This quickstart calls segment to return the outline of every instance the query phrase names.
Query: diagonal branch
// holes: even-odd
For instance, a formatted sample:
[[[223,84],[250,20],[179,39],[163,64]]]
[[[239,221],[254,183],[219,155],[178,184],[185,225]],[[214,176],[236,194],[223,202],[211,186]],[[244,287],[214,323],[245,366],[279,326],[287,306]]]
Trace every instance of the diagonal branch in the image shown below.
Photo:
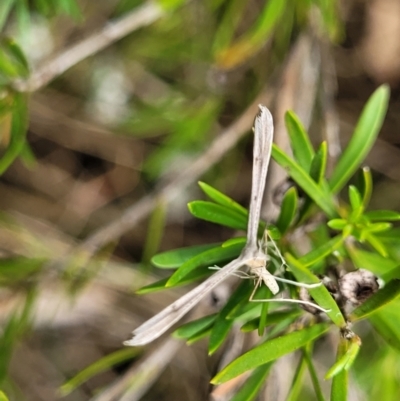
[[[19,80],[14,82],[13,88],[21,92],[33,92],[41,88],[62,74],[70,68],[86,58],[93,55],[132,32],[144,26],[149,25],[157,20],[166,13],[156,2],[148,1],[122,17],[106,24],[101,30],[86,38],[56,56],[37,70],[26,80]]]

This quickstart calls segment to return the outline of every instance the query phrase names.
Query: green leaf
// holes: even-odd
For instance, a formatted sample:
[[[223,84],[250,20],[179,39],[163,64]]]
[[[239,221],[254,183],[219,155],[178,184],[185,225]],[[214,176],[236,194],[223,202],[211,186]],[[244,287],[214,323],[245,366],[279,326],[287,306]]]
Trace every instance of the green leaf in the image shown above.
[[[220,68],[229,69],[233,68],[242,63],[254,54],[261,48],[272,31],[280,20],[285,10],[286,1],[278,0],[271,0],[266,2],[264,8],[258,14],[257,22],[248,30],[242,36],[239,40],[228,48],[221,51],[216,55],[217,63]]]
[[[332,228],[332,229],[340,231],[344,229],[348,224],[347,220],[343,219],[333,219],[327,222],[328,227]]]
[[[361,194],[362,192],[362,201],[364,209],[365,210],[369,204],[372,192],[373,186],[372,175],[370,170],[368,167],[364,167],[363,166],[362,171],[363,182]]]
[[[78,22],[83,20],[84,18],[82,13],[76,1],[74,0],[58,0],[59,2],[59,9],[58,13],[64,13],[75,19]]]
[[[187,339],[192,337],[201,331],[210,328],[216,320],[217,314],[215,313],[185,324],[180,327],[174,331],[173,336],[180,339]]]
[[[0,258],[0,283],[4,284],[8,284],[17,282],[22,280],[26,280],[30,279],[33,274],[40,272],[43,266],[48,260],[44,258],[30,258],[20,256],[12,258]]]
[[[378,210],[374,211],[371,211],[364,213],[364,217],[365,216],[371,221],[396,221],[400,220],[400,213],[388,210]]]
[[[222,49],[227,48],[231,42],[234,36],[236,28],[240,24],[243,10],[246,5],[246,2],[239,0],[232,0],[225,3],[223,16],[221,16],[214,38],[212,48],[212,52],[214,56],[219,53]]]
[[[352,312],[349,318],[351,321],[355,321],[363,319],[387,304],[391,302],[395,299],[400,295],[400,279],[395,279],[387,283],[384,287],[374,294]]]
[[[336,208],[331,195],[315,182],[304,169],[274,144],[273,143],[272,156],[278,164],[285,168],[293,179],[307,194],[329,217],[333,217],[337,215]]]
[[[319,184],[323,183],[323,179],[325,175],[326,166],[327,162],[327,146],[326,142],[322,142],[317,152],[313,158],[312,161],[310,169],[310,175],[313,180],[317,183]]]
[[[245,246],[247,239],[246,237],[233,237],[235,238],[231,238],[222,243],[221,247],[229,247],[235,245],[242,244],[243,248]]]
[[[297,209],[298,199],[297,191],[296,187],[291,187],[286,193],[282,202],[281,209],[279,216],[276,223],[276,226],[283,235],[287,231],[295,217]]]
[[[232,379],[247,371],[258,367],[279,358],[300,348],[309,342],[323,335],[329,329],[329,325],[325,323],[320,323],[304,329],[294,332],[285,335],[268,341],[252,349],[232,362],[214,377],[211,382],[214,384],[220,384]]]
[[[340,327],[345,327],[346,322],[338,306],[324,285],[319,285],[321,286],[308,290],[312,298],[316,301],[318,305],[326,309],[330,310],[327,314],[336,325]],[[310,272],[300,261],[295,259],[290,253],[285,254],[285,258],[289,265],[292,272],[296,278],[298,282],[307,283],[305,284],[319,283],[320,281],[317,276]]]
[[[385,242],[386,243],[391,243],[396,246],[397,246],[399,237],[400,237],[400,227],[395,227],[397,228],[392,228],[389,230],[385,232],[379,233],[379,236],[380,240]]]
[[[166,206],[163,200],[159,199],[156,205],[151,214],[150,220],[148,226],[146,237],[145,245],[142,254],[142,262],[144,266],[149,267],[149,263],[151,259],[156,253],[159,248],[164,231],[165,227],[166,213]]]
[[[346,246],[349,255],[352,261],[357,268],[361,268],[366,269],[370,271],[376,275],[381,277],[383,280],[388,281],[393,278],[392,274],[399,265],[399,262],[393,260],[389,258],[384,257],[379,254],[373,252],[369,252],[358,248],[348,243]]]
[[[334,376],[332,381],[331,392],[331,396],[330,401],[347,401],[348,376],[348,370],[343,370]],[[339,360],[346,354],[348,347],[348,343],[345,339],[341,339],[338,346],[337,356],[337,360]]]
[[[372,223],[367,226],[364,230],[370,233],[379,233],[381,232],[390,230],[392,228],[392,224],[387,222],[380,222],[378,223]]]
[[[399,299],[391,303],[384,308],[369,316],[368,320],[372,325],[377,333],[392,347],[400,351],[400,328],[398,322],[398,313],[400,305]]]
[[[233,209],[242,214],[247,218],[248,214],[247,209],[242,206],[229,197],[207,184],[203,182],[198,182],[199,186],[208,197],[212,200],[218,204],[222,206],[226,206],[228,208]]]
[[[9,401],[9,399],[3,391],[0,391],[0,401]]]
[[[212,271],[208,269],[203,268],[199,268],[191,272],[183,279],[174,286],[175,287],[183,286],[211,275]],[[166,286],[167,282],[168,282],[169,278],[165,278],[156,282],[145,286],[137,290],[136,289],[136,293],[141,295],[154,292],[165,290],[173,288],[172,286]]]
[[[353,365],[354,361],[357,356],[361,346],[361,341],[358,336],[354,336],[351,340],[342,339],[341,341],[348,341],[349,345],[345,347],[346,349],[345,353],[338,358],[335,363],[328,371],[325,376],[325,379],[329,379],[335,376],[344,370],[349,370],[352,365]]]
[[[187,339],[186,340],[186,344],[190,346],[191,345],[205,338],[208,338],[210,335],[212,328],[212,326],[205,328],[204,329],[199,331],[192,336]]]
[[[388,252],[385,245],[382,242],[379,238],[365,230],[362,233],[364,240],[368,242],[378,253],[385,257],[387,257],[388,256]]]
[[[242,230],[246,230],[247,226],[247,216],[244,215],[236,210],[228,208],[211,202],[203,201],[193,201],[188,204],[188,208],[192,215],[198,218],[235,229]]]
[[[15,8],[15,12],[17,19],[18,28],[20,32],[24,35],[28,36],[30,31],[31,26],[30,23],[30,16],[29,9],[28,0],[18,0],[20,1],[16,2]]]
[[[299,398],[300,392],[303,385],[304,375],[306,364],[305,359],[303,354],[300,359],[294,375],[292,383],[290,387],[289,388],[289,393],[287,397],[286,396],[286,401],[297,401]]]
[[[314,389],[316,397],[318,401],[325,401],[316,371],[315,367],[312,361],[312,344],[310,341],[304,348],[304,356],[309,372]]]
[[[267,324],[267,320],[269,309],[270,303],[266,302],[263,302],[261,308],[261,313],[259,319],[258,333],[260,337],[264,334],[265,328]],[[257,299],[270,299],[272,295],[270,289],[265,286],[263,286],[257,290],[259,298]]]
[[[321,24],[320,29],[325,30],[328,36],[330,41],[336,44],[340,43],[344,37],[344,33],[343,20],[340,15],[340,8],[336,2],[327,1],[323,0],[317,0],[310,4],[315,5],[319,8],[319,12],[321,16]]]
[[[317,152],[312,159],[309,176],[318,184],[325,189],[325,192],[329,193],[329,188],[325,179],[324,178],[326,168],[327,158],[327,147],[326,142],[323,142]],[[305,220],[306,220],[309,213],[312,212],[313,200],[308,196],[306,196],[305,200],[299,212],[298,217],[298,224],[300,224]]]
[[[176,268],[180,266],[192,258],[205,251],[222,245],[219,243],[215,243],[211,244],[199,245],[167,251],[156,255],[151,259],[151,263],[158,267],[167,269]]]
[[[208,350],[210,355],[214,354],[224,342],[234,322],[234,319],[228,319],[228,315],[241,306],[242,302],[247,302],[253,289],[251,283],[243,281],[231,296],[225,305],[219,313],[211,332],[210,337]]]
[[[240,389],[236,393],[229,401],[251,401],[255,399],[258,393],[264,384],[267,377],[273,364],[274,363],[270,362],[255,369],[255,370],[250,377]]]
[[[163,9],[167,11],[171,11],[176,9],[182,5],[184,4],[185,0],[157,0],[157,2]]]
[[[312,161],[314,156],[314,150],[307,134],[304,127],[299,119],[296,114],[292,111],[285,112],[285,124],[288,132],[292,150],[295,159],[298,163],[305,171],[309,171],[311,166]]]
[[[311,251],[304,256],[300,257],[299,261],[306,267],[311,266],[319,262],[324,259],[338,249],[342,245],[344,241],[344,237],[341,235],[339,235],[326,242],[321,246]]]
[[[167,283],[167,287],[174,286],[182,280],[186,276],[192,271],[199,267],[213,267],[217,263],[226,261],[231,260],[238,256],[243,248],[243,243],[239,243],[228,247],[221,247],[221,246],[207,250],[193,257],[186,262],[179,268],[178,268],[170,278]]]
[[[35,302],[36,295],[36,291],[28,291],[25,297],[24,303],[21,308],[17,307],[17,308],[12,307],[12,309],[5,318],[0,336],[0,381],[3,383],[8,374],[8,367],[13,353],[13,349],[27,331],[31,325],[32,313]]]
[[[28,121],[28,110],[27,97],[22,94],[15,94],[13,101],[12,123],[11,130],[11,140],[9,145],[6,151],[0,160],[0,174],[4,173],[4,172],[11,164],[19,154],[24,148]]]
[[[27,142],[26,141],[19,155],[22,163],[23,163],[26,168],[31,169],[32,169],[37,166],[36,159],[36,158],[31,148]]]
[[[381,127],[387,108],[389,97],[389,87],[386,85],[381,85],[374,93],[368,101],[363,110],[352,137],[341,156],[335,168],[329,181],[330,187],[333,193],[338,193],[343,187],[364,160],[374,143]]]
[[[5,52],[4,49],[0,48],[0,83],[4,84],[13,79],[17,78],[19,74],[18,71],[18,67],[10,58]]]
[[[60,387],[60,391],[63,397],[69,394],[74,390],[83,383],[87,381],[94,376],[100,373],[108,370],[112,368],[113,366],[132,359],[142,351],[136,347],[125,347],[102,358],[98,360],[89,366],[82,370],[75,376],[69,380]]]
[[[361,195],[359,193],[356,187],[350,184],[349,189],[349,198],[352,210],[351,217],[352,221],[357,221],[358,217],[362,214],[363,210]]]
[[[275,324],[278,324],[286,320],[291,322],[295,320],[301,314],[300,310],[296,309],[292,309],[288,311],[282,311],[272,312],[268,313],[267,326],[271,326]],[[260,325],[260,317],[251,320],[247,322],[241,327],[241,331],[246,332],[254,331],[258,329]]]
[[[23,52],[14,40],[7,38],[2,40],[3,47],[5,47],[15,63],[17,64],[18,68],[18,72],[21,77],[27,78],[29,74],[29,64]]]
[[[8,16],[16,0],[2,0],[0,3],[0,31],[2,31]]]

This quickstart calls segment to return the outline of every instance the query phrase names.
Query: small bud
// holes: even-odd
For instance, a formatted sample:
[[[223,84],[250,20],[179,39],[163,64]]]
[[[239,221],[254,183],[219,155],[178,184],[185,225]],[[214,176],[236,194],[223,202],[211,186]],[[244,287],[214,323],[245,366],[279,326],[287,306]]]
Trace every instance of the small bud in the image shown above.
[[[344,299],[348,301],[354,305],[359,305],[364,302],[379,289],[379,285],[376,276],[372,273],[368,271],[363,269],[359,269],[359,270],[345,274],[344,276],[340,278],[338,282],[341,294]]]

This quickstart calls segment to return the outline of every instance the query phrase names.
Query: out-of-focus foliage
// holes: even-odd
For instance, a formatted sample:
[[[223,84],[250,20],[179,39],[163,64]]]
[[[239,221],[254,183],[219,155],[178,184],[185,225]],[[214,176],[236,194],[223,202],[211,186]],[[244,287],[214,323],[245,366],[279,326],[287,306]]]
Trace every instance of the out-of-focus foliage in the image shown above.
[[[174,335],[191,345],[207,338],[209,354],[222,350],[238,323],[243,332],[258,331],[260,343],[223,368],[212,381],[219,384],[245,373],[251,374],[231,399],[235,401],[256,399],[278,358],[296,351],[300,354],[287,399],[328,399],[324,376],[329,382],[331,400],[346,400],[349,387],[359,386],[363,399],[387,401],[399,398],[398,354],[400,347],[398,296],[400,275],[399,212],[384,209],[368,210],[371,201],[383,196],[372,188],[373,173],[363,165],[375,143],[388,108],[389,90],[384,84],[366,101],[373,88],[365,85],[362,113],[352,110],[354,130],[341,154],[334,156],[339,142],[329,134],[335,113],[329,108],[335,94],[335,73],[330,58],[344,40],[351,44],[343,16],[351,12],[338,1],[314,0],[129,0],[97,2],[90,0],[0,0],[0,257],[0,287],[5,299],[0,344],[0,401],[28,399],[35,392],[24,382],[23,372],[42,371],[12,360],[21,344],[39,331],[32,354],[39,343],[51,349],[44,358],[63,373],[53,378],[68,401],[96,397],[113,381],[120,385],[120,398],[130,396],[130,383],[123,375],[132,359],[141,367],[141,355],[134,349],[119,349],[132,325],[132,314],[143,320],[141,303],[120,317],[122,300],[113,301],[110,312],[102,303],[111,289],[126,299],[133,288],[142,295],[198,282],[214,273],[209,267],[227,263],[238,255],[246,242],[242,235],[226,240],[227,233],[246,230],[248,211],[240,204],[247,202],[250,172],[248,168],[249,140],[243,141],[212,166],[199,185],[209,200],[194,200],[196,194],[183,190],[171,206],[161,195],[146,228],[135,223],[115,252],[121,258],[141,262],[138,269],[125,269],[109,255],[119,238],[111,235],[104,249],[78,248],[83,238],[96,239],[96,230],[118,218],[149,193],[158,195],[179,173],[185,172],[222,132],[238,118],[255,98],[266,90],[276,108],[277,132],[286,126],[290,147],[273,145],[273,159],[285,170],[294,185],[281,196],[277,220],[259,223],[260,239],[267,228],[287,262],[285,278],[315,284],[323,277],[334,282],[308,291],[312,301],[329,311],[324,316],[312,316],[295,306],[280,310],[273,305],[247,302],[254,287],[251,280],[243,280],[220,310],[179,327]],[[343,290],[340,299],[336,297],[342,278],[352,270],[373,272],[385,286],[351,309]],[[111,323],[92,325],[86,332],[112,332],[113,340],[100,338],[99,347],[86,358],[70,364],[68,358],[83,344],[89,349],[95,341],[64,334],[65,327],[84,328],[98,309],[113,317]],[[63,344],[72,338],[74,352],[53,350],[46,334],[54,319]],[[58,73],[55,67],[100,41],[106,43],[101,49],[79,59],[66,72]],[[132,271],[150,272],[150,263],[163,270],[155,281],[132,278]],[[102,36],[106,26],[120,28],[122,21],[128,27],[115,43]],[[68,315],[87,288],[95,288],[74,320]],[[310,48],[305,59],[289,69],[305,37]],[[327,335],[335,337],[338,349],[319,350],[319,343]],[[206,223],[191,231],[184,206],[188,201],[189,213]],[[282,262],[272,251],[270,273],[282,273]],[[100,374],[110,372],[114,375],[93,384],[87,392],[77,393]],[[287,110],[298,100],[309,108],[305,114]],[[307,242],[307,252],[295,243],[300,231]],[[293,70],[300,71],[298,81],[308,83],[299,94]],[[60,307],[54,298],[67,293],[67,307]],[[255,298],[270,298],[269,289],[259,288]],[[282,284],[292,298],[300,296],[294,288]],[[354,298],[363,297],[370,287],[360,287]],[[28,84],[33,77],[40,83],[32,93]],[[182,239],[191,246],[172,250]],[[108,276],[104,261],[115,267]],[[335,352],[336,360],[319,361]],[[312,386],[304,382],[305,373],[310,375]],[[167,269],[176,269],[168,278],[164,273]],[[312,123],[303,124],[307,112]],[[169,250],[156,255],[160,246]],[[347,87],[362,87],[358,81]],[[140,25],[133,27],[139,14]]]

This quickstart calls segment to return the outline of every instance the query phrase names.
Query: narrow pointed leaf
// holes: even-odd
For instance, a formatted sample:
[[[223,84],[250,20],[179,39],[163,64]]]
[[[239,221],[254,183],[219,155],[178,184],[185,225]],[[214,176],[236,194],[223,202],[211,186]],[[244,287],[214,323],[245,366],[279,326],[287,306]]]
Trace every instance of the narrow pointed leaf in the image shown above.
[[[293,152],[294,158],[305,171],[309,171],[314,154],[314,150],[307,134],[303,125],[295,113],[291,111],[285,112],[285,124],[288,132],[291,145]]]
[[[324,323],[320,323],[304,329],[294,332],[285,335],[268,341],[252,349],[232,362],[214,377],[211,382],[214,384],[221,384],[247,371],[258,367],[267,363],[275,360],[302,347],[309,342],[323,335],[329,329],[329,325]]]
[[[183,286],[206,277],[210,276],[213,272],[211,270],[204,268],[200,268],[191,272],[183,279],[174,286],[166,286],[167,282],[168,282],[169,278],[165,278],[136,290],[136,294],[140,294],[141,295],[159,291],[167,290],[176,287]]]
[[[210,327],[202,330],[192,336],[186,340],[186,344],[189,346],[193,345],[194,344],[199,341],[209,337],[212,329],[212,327]]]
[[[232,199],[209,185],[203,182],[198,182],[199,186],[208,197],[216,203],[223,206],[233,209],[247,217],[248,216],[248,212],[246,208],[242,206]]]
[[[375,313],[369,316],[368,320],[372,325],[377,333],[392,347],[400,351],[400,328],[398,322],[398,312],[400,305],[398,300]]]
[[[173,334],[174,337],[181,339],[187,339],[208,328],[212,326],[218,314],[215,313],[185,324],[178,328]]]
[[[223,343],[229,333],[230,329],[234,323],[234,319],[229,319],[228,316],[233,311],[239,307],[243,302],[247,302],[250,296],[252,289],[252,285],[249,285],[250,283],[243,281],[231,296],[226,304],[219,313],[211,331],[208,350],[210,355],[216,352]]]
[[[18,46],[14,40],[7,38],[2,40],[3,45],[7,50],[17,66],[20,77],[27,78],[29,74],[29,64],[23,52],[19,46]]]
[[[321,184],[325,175],[326,166],[327,162],[327,146],[326,142],[322,142],[317,152],[313,158],[312,161],[310,169],[310,176],[316,183]]]
[[[249,218],[236,210],[228,208],[211,202],[203,201],[193,201],[188,204],[188,208],[192,215],[198,218],[235,229],[242,230],[246,230],[247,226],[247,219]]]
[[[0,391],[0,401],[9,401],[9,399],[3,391]]]
[[[238,256],[243,248],[243,244],[239,243],[228,247],[221,247],[221,246],[207,250],[191,258],[175,271],[168,281],[167,283],[167,287],[174,286],[178,283],[192,271],[200,267],[206,268],[215,266],[215,264],[226,261],[231,260]]]
[[[267,327],[280,323],[284,321],[292,322],[298,318],[301,313],[299,309],[294,309],[287,311],[269,312],[267,322]],[[241,331],[245,332],[249,332],[258,329],[260,325],[260,318],[258,317],[247,322],[241,327]]]
[[[289,174],[293,179],[322,210],[330,217],[336,216],[336,208],[331,195],[315,182],[303,168],[274,144],[273,143],[272,156],[276,161],[276,162],[288,171]]]
[[[131,359],[138,355],[142,351],[136,347],[126,347],[106,356],[98,360],[94,363],[82,370],[75,376],[62,385],[60,389],[61,394],[64,396],[68,395],[83,383],[87,381],[94,376],[100,373],[108,370],[112,368],[113,366],[121,363]]]
[[[271,0],[266,3],[253,27],[250,28],[236,43],[232,44],[229,48],[221,50],[216,56],[218,66],[224,69],[231,69],[239,65],[247,60],[257,52],[262,47],[274,28],[281,18],[285,9],[286,1],[278,0]]]
[[[344,318],[337,304],[329,292],[324,285],[319,285],[321,286],[308,290],[313,299],[317,302],[318,305],[330,311],[326,313],[336,325],[340,327],[344,327],[346,323]],[[305,284],[319,283],[320,281],[317,276],[310,272],[300,261],[295,259],[291,254],[285,254],[285,258],[290,266],[290,269],[296,278],[298,282],[307,283]]]
[[[352,321],[356,321],[364,318],[386,305],[397,298],[400,294],[400,279],[395,279],[386,284],[385,287],[374,294],[352,312],[349,318]]]
[[[345,353],[339,357],[335,363],[328,371],[325,376],[325,379],[329,379],[335,376],[344,370],[349,370],[353,363],[360,349],[361,345],[361,341],[359,337],[355,336],[350,340]],[[348,341],[344,339],[343,341]]]
[[[173,250],[164,252],[156,255],[151,259],[151,263],[158,267],[167,269],[176,268],[180,266],[192,258],[205,251],[222,245],[219,243],[210,244],[200,245],[183,248]]]
[[[312,360],[312,343],[308,343],[304,348],[304,356],[313,385],[316,397],[318,401],[325,401],[322,391],[321,387],[315,367]]]
[[[387,109],[389,97],[389,87],[386,85],[382,85],[374,92],[368,101],[363,110],[353,134],[352,138],[346,147],[335,168],[329,182],[330,187],[333,193],[338,193],[350,178],[354,174],[369,152],[374,143],[382,125]]]
[[[259,318],[259,322],[258,333],[260,337],[264,334],[264,331],[267,324],[267,320],[270,303],[266,302],[263,302],[261,308],[261,313]],[[264,286],[258,290],[258,293],[262,300],[263,299],[267,299],[271,298],[272,294],[270,290],[265,286]]]
[[[362,201],[361,196],[358,191],[356,187],[350,184],[349,189],[349,198],[351,206],[353,212],[355,212],[357,217],[361,214],[362,210]]]
[[[291,187],[286,193],[282,202],[281,209],[279,216],[276,223],[276,226],[283,235],[286,232],[290,226],[296,214],[298,201],[297,190],[295,187]]]
[[[300,392],[302,388],[303,384],[305,368],[306,368],[306,364],[304,356],[301,356],[300,361],[299,359],[298,365],[295,372],[292,383],[289,389],[289,393],[287,397],[286,396],[286,401],[297,401],[299,398]]]
[[[332,219],[327,222],[328,227],[332,228],[332,229],[340,231],[344,229],[348,224],[347,220],[343,219]]]
[[[365,210],[369,204],[372,192],[373,187],[372,176],[370,169],[367,167],[363,167],[362,170],[363,183],[362,187],[363,187],[361,192],[362,194],[362,201],[364,209]]]
[[[373,252],[366,251],[358,248],[348,243],[346,247],[351,260],[357,268],[361,268],[366,269],[370,271],[376,275],[382,277],[386,281],[388,281],[388,274],[394,269],[399,266],[399,262],[393,260],[389,258],[384,257],[377,253]]]
[[[341,235],[339,235],[326,242],[321,246],[311,251],[305,255],[299,258],[299,261],[306,267],[311,266],[319,262],[331,254],[335,251],[342,245],[344,241],[344,237]]]
[[[384,257],[388,257],[388,251],[386,247],[382,241],[376,236],[364,230],[363,234],[364,238],[369,244],[371,246],[381,255]]]
[[[28,108],[27,97],[22,94],[15,94],[13,101],[12,123],[11,130],[11,138],[10,143],[7,149],[0,159],[0,174],[3,174],[6,170],[18,156],[20,152],[24,149],[28,120]]]
[[[400,213],[394,211],[386,210],[378,210],[374,211],[370,211],[363,214],[371,221],[396,221],[400,220]]]
[[[13,5],[16,1],[17,0],[2,0],[0,3],[0,31],[2,31],[4,25]]]
[[[245,383],[236,393],[229,401],[250,401],[255,400],[260,390],[265,383],[265,381],[271,369],[273,362],[270,362],[255,369],[255,370]]]
[[[223,247],[227,247],[239,244],[242,244],[243,248],[245,246],[247,239],[246,237],[233,237],[235,238],[231,238],[223,242],[221,246]]]
[[[332,381],[331,392],[331,396],[330,401],[347,401],[348,381],[348,370],[343,370],[334,376]],[[339,343],[337,355],[337,360],[340,360],[347,351],[348,343],[346,340],[342,339]]]

